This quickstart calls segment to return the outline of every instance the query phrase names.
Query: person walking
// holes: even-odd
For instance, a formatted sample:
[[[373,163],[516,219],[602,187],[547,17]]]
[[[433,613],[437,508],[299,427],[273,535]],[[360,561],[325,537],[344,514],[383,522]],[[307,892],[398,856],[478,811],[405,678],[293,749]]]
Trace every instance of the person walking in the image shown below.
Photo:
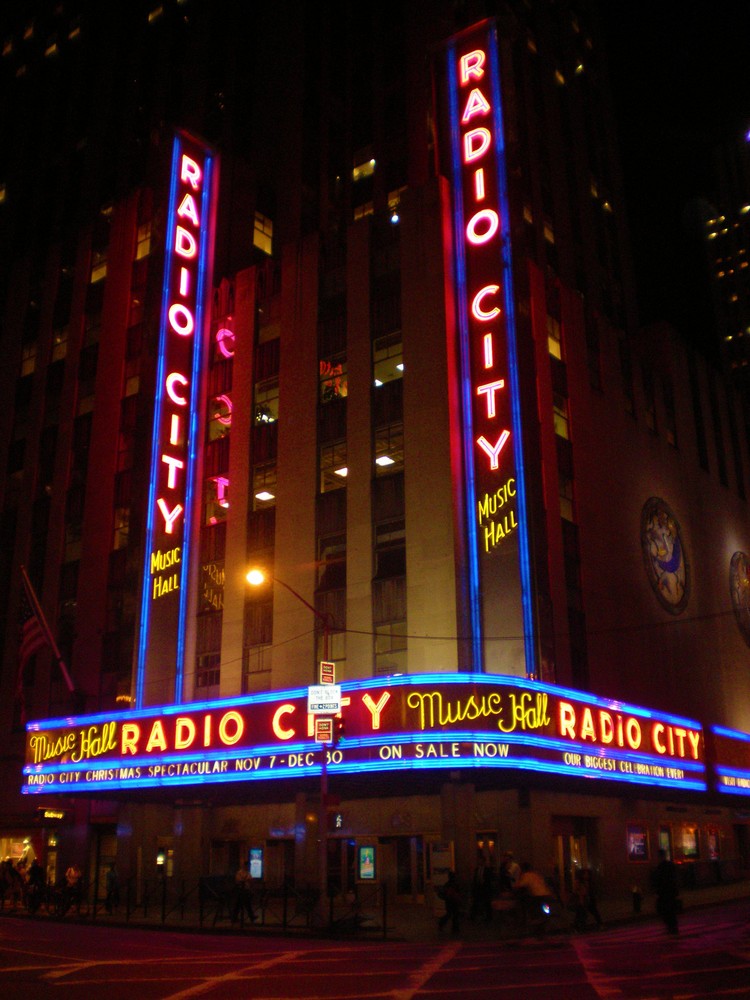
[[[451,871],[445,883],[438,893],[445,904],[445,912],[438,920],[439,931],[443,929],[450,920],[452,934],[457,935],[460,931],[460,921],[462,897],[455,872]]]
[[[676,935],[679,931],[678,924],[678,915],[681,909],[676,865],[668,857],[665,849],[659,849],[659,862],[652,875],[652,884],[657,896],[656,909],[658,914],[664,922],[668,933]]]

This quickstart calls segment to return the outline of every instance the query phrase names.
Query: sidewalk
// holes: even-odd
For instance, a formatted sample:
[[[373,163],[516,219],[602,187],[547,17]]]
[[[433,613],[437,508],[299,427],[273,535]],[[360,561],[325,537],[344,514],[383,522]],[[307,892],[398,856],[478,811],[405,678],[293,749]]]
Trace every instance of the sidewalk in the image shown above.
[[[217,919],[204,919],[202,926],[197,911],[188,908],[181,916],[173,915],[164,923],[157,908],[147,914],[134,914],[126,921],[123,911],[110,915],[98,908],[95,916],[88,910],[57,917],[43,909],[31,916],[23,907],[10,908],[6,905],[0,912],[0,917],[28,920],[54,920],[106,927],[152,929],[173,932],[233,935],[245,937],[274,935],[301,938],[340,938],[376,941],[380,940],[427,943],[451,940],[450,929],[438,929],[439,913],[427,904],[391,903],[386,908],[386,927],[383,929],[382,912],[362,910],[362,921],[357,925],[344,919],[332,928],[316,928],[303,922],[283,927],[275,921],[238,924],[223,916]],[[511,920],[500,913],[494,913],[492,921],[471,920],[464,914],[457,939],[468,943],[512,941],[528,935]],[[630,893],[620,897],[599,899],[599,908],[605,928],[620,924],[656,920],[654,893],[645,894],[639,914],[635,912]],[[739,899],[750,900],[750,879],[680,891],[685,911]],[[551,918],[549,933],[567,933],[572,928],[572,914],[563,912]]]
[[[388,916],[388,940],[418,941],[450,940],[450,930],[439,931],[437,923],[438,915],[427,906],[407,906],[397,904],[390,908]],[[634,912],[633,899],[629,893],[621,897],[599,899],[598,906],[605,928],[621,924],[643,922],[657,919],[655,894],[651,892],[642,897],[640,913]],[[737,899],[747,899],[750,906],[750,879],[736,882],[723,883],[692,889],[681,889],[684,911],[710,906]],[[459,939],[468,942],[514,940],[523,935],[511,924],[507,923],[496,913],[491,924],[479,919],[472,921],[465,914],[462,918]],[[572,913],[563,915],[568,929],[572,930]],[[556,918],[553,923],[553,933],[565,930]]]

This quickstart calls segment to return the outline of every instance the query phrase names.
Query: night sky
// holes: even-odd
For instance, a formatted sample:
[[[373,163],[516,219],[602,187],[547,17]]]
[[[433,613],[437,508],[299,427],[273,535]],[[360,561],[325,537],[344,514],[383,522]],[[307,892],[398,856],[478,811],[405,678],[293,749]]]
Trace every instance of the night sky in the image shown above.
[[[621,148],[631,240],[635,259],[641,322],[669,319],[695,344],[713,341],[709,301],[703,259],[703,244],[689,220],[694,219],[696,199],[714,200],[715,188],[711,149],[745,132],[750,125],[750,8],[749,0],[694,0],[685,4],[669,0],[600,0]]]

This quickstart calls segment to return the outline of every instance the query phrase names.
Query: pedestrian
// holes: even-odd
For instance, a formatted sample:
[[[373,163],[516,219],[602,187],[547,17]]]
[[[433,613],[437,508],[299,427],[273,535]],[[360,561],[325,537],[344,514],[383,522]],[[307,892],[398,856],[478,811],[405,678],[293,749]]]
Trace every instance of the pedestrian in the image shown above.
[[[668,857],[665,849],[659,849],[659,862],[652,875],[652,885],[657,895],[656,911],[665,924],[668,933],[678,935],[678,915],[681,910],[681,904],[676,866]]]
[[[27,880],[27,909],[32,914],[36,913],[42,903],[45,885],[45,877],[44,872],[38,860],[34,857],[28,869]]]
[[[65,878],[64,901],[64,913],[74,905],[80,907],[81,880],[82,874],[78,865],[74,862],[66,871]]]
[[[513,891],[518,900],[523,925],[526,930],[537,924],[550,913],[551,894],[550,889],[542,875],[535,871],[529,861],[523,861],[520,866],[521,874],[515,883]]]
[[[472,898],[470,914],[471,921],[480,917],[487,922],[492,922],[492,901],[494,890],[494,872],[489,860],[480,853],[474,875],[472,886]]]
[[[597,930],[603,926],[603,921],[599,912],[595,894],[592,875],[590,869],[578,869],[575,874],[575,880],[572,899],[574,912],[574,927],[576,931],[582,932],[586,930],[588,915],[593,916]]]
[[[451,932],[455,935],[459,934],[462,897],[461,891],[455,873],[451,870],[446,881],[437,894],[445,902],[445,912],[439,919],[438,924],[439,930],[443,929],[450,920],[451,926]]]
[[[236,873],[235,878],[234,907],[233,905],[232,921],[243,920],[245,912],[252,923],[256,919],[252,904],[252,896],[250,888],[250,878],[247,863],[243,863]]]
[[[517,881],[521,874],[521,870],[511,851],[506,851],[501,863],[499,877],[501,891],[505,892],[509,892],[513,890]]]

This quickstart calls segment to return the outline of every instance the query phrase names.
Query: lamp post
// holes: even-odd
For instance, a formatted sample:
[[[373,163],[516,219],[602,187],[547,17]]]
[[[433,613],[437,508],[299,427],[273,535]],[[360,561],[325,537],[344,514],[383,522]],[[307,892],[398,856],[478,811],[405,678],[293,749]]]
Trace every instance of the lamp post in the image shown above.
[[[328,791],[327,764],[327,744],[321,744],[321,757],[320,791],[318,807],[318,863],[319,885],[318,914],[321,925],[326,922],[326,902],[328,895],[327,799]],[[246,575],[247,582],[254,586],[258,586],[270,580],[282,586],[307,608],[322,623],[323,633],[323,660],[328,662],[331,624],[332,618],[330,614],[321,612],[284,581],[259,569],[252,569]]]

